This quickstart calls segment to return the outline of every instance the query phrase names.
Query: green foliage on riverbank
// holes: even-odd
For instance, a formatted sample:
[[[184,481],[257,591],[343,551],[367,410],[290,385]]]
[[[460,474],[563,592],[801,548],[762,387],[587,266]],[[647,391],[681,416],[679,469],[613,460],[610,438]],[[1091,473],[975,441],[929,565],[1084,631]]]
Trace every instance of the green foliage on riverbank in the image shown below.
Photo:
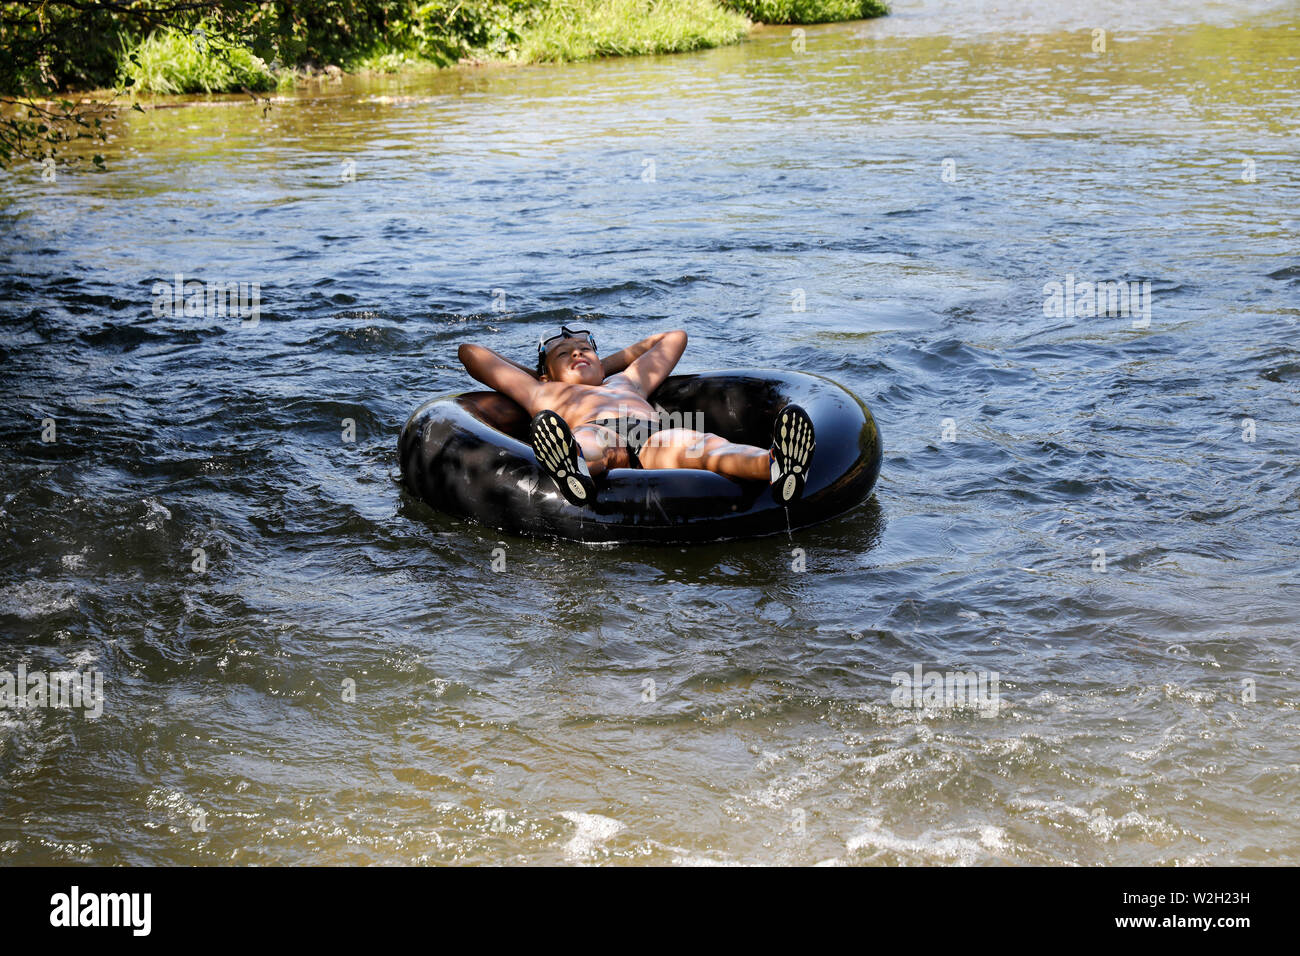
[[[372,9],[370,19],[345,33],[335,25],[351,21],[349,17],[324,15],[317,9],[304,23],[304,47],[294,62],[320,65],[331,62],[347,70],[404,68],[415,64],[452,65],[463,59],[503,58],[516,47],[527,24],[550,4],[544,0],[435,0],[396,2],[380,0],[326,0],[323,7],[364,6]]]
[[[311,3],[276,0],[218,0],[190,5],[146,0],[48,2],[38,6],[5,2],[0,34],[0,96],[110,87],[130,77],[137,91],[163,93],[274,89],[276,73],[335,64],[346,70],[375,69],[390,71],[421,63],[445,66],[464,60],[561,61],[603,56],[685,51],[740,41],[747,32],[746,18],[767,23],[813,23],[880,15],[888,11],[882,0],[315,0]]]
[[[751,27],[744,14],[712,0],[430,0],[420,3],[385,0],[325,0],[293,11],[284,28],[278,49],[285,62],[310,68],[334,63],[349,71],[395,72],[425,66],[448,66],[464,60],[502,60],[529,63],[584,60],[604,56],[681,52],[739,42]],[[277,78],[246,47],[196,44],[192,27],[151,33],[133,48],[134,61],[121,60],[120,76],[133,78],[137,92],[182,93],[273,89]],[[784,0],[801,22],[837,4],[857,17],[858,0]],[[279,84],[291,83],[292,71],[281,67]],[[780,13],[764,9],[771,22]]]
[[[641,0],[560,0],[546,5],[522,33],[517,50],[517,58],[525,62],[572,61],[604,56],[681,52],[736,42],[747,36],[750,24],[745,17],[721,7],[712,0],[661,0],[652,4]]]
[[[201,26],[188,33],[177,30],[165,30],[152,33],[131,49],[124,49],[120,62],[120,76],[139,90],[166,94],[207,93],[246,89],[253,91],[265,91],[277,88],[279,78],[268,69],[265,62],[243,46],[224,46],[208,39],[208,31]]]
[[[103,108],[58,98],[69,91],[114,88],[139,93],[261,92],[292,85],[301,76],[325,68],[391,71],[494,59],[530,63],[588,59],[602,56],[681,52],[737,42],[746,36],[754,19],[767,23],[813,23],[880,15],[888,11],[880,0],[312,0],[194,0],[46,0],[0,3],[0,167],[17,157],[50,157],[72,139],[103,136]]]
[[[722,0],[723,7],[728,7],[759,23],[831,23],[843,20],[867,20],[872,17],[883,17],[889,13],[889,5],[883,0]]]
[[[744,14],[753,21],[771,24],[804,24],[834,22],[884,16],[889,13],[888,4],[882,0],[721,0],[723,5]]]

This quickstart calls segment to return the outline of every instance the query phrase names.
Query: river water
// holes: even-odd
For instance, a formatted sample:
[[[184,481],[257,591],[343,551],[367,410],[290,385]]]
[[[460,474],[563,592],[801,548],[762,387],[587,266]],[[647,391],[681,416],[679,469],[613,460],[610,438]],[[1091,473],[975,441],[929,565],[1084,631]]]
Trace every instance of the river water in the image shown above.
[[[890,19],[756,33],[749,44],[695,54],[325,83],[263,109],[235,100],[123,115],[105,151],[108,174],[18,168],[0,178],[0,442],[0,670],[99,672],[103,715],[51,708],[0,709],[0,863],[35,863],[1300,863],[1299,624],[1300,207],[1300,13],[1289,3],[1070,4],[897,1]],[[604,348],[677,326],[691,333],[682,372],[755,365],[830,375],[869,403],[884,435],[883,470],[873,498],[843,519],[775,538],[686,548],[604,547],[519,539],[434,513],[395,484],[397,433],[411,409],[432,395],[469,388],[455,348],[472,340],[527,360],[540,328],[571,318],[592,323]],[[156,282],[258,282],[257,319],[155,310]],[[1053,314],[1050,283],[1135,282],[1136,315]],[[898,697],[895,674],[973,672],[989,681],[979,704]]]

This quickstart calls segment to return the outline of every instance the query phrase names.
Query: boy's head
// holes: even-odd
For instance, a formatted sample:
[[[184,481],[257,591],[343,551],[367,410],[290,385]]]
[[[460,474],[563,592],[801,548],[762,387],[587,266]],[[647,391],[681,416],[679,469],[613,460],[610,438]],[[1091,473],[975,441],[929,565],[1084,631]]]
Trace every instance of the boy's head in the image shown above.
[[[604,381],[603,369],[595,347],[594,338],[588,330],[572,330],[562,325],[560,331],[548,337],[544,336],[539,339],[537,373],[543,379],[574,384],[599,384]]]

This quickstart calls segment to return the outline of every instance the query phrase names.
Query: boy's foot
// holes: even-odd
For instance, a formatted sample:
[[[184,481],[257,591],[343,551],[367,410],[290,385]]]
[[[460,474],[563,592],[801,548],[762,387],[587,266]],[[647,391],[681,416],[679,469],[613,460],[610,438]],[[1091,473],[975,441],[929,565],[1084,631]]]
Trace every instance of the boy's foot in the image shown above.
[[[595,486],[579,446],[566,422],[552,410],[544,410],[535,416],[530,425],[531,444],[538,462],[552,478],[565,498],[570,502],[579,506],[591,504],[595,499]]]
[[[802,495],[815,445],[815,439],[813,423],[805,410],[795,404],[789,404],[778,414],[773,433],[773,445],[770,451],[772,492],[775,499],[783,505],[792,502]]]

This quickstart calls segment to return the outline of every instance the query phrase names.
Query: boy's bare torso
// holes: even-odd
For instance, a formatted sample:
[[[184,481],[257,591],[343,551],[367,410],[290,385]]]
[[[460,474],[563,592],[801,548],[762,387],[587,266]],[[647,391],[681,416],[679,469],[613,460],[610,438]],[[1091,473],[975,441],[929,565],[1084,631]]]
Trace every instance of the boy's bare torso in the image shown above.
[[[595,420],[628,417],[658,421],[658,416],[640,390],[619,373],[609,377],[599,386],[558,382],[545,382],[536,391],[527,409],[530,417],[546,409],[554,410],[572,429]]]

